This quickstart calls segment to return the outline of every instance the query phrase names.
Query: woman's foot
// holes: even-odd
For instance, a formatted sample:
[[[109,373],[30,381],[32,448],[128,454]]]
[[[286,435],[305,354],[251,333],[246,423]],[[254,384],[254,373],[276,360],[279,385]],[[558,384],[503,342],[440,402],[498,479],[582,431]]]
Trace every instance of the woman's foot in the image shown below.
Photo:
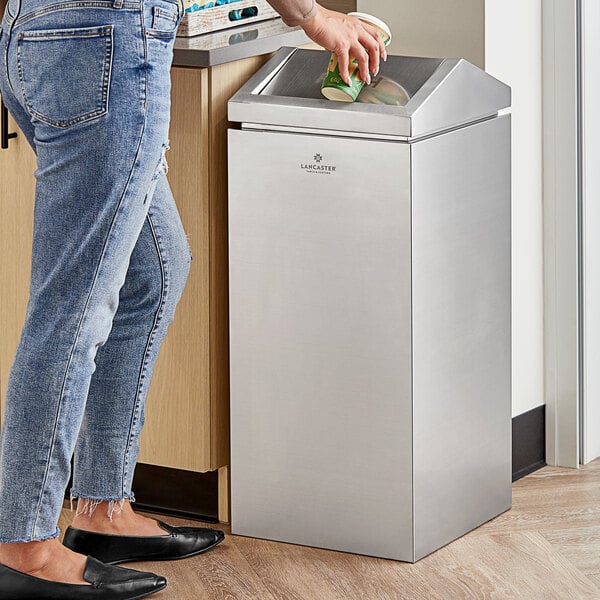
[[[109,534],[76,529],[71,526],[66,529],[63,541],[64,545],[75,551],[85,555],[90,555],[106,564],[113,565],[125,562],[136,562],[148,560],[176,560],[193,556],[204,552],[214,547],[225,539],[225,533],[221,530],[204,527],[175,527],[157,519],[157,522],[165,533],[161,535],[152,535],[148,536]]]
[[[0,563],[17,571],[43,579],[55,582],[86,585],[91,585],[83,579],[83,574],[87,557],[72,551],[63,545],[57,537],[48,540],[19,543],[0,543]]]
[[[94,506],[93,511],[89,510],[90,503],[81,497],[78,501],[77,513],[71,525],[74,529],[114,535],[143,536],[169,535],[158,524],[156,520],[142,516],[134,512],[128,499],[124,500],[121,507],[121,501],[116,502],[116,510],[112,510],[112,521],[109,515],[109,508],[110,502],[104,501]]]
[[[128,499],[115,505],[114,501],[96,503],[80,499],[77,513],[71,525],[66,529],[63,541],[64,545],[79,553],[92,556],[106,564],[113,565],[125,562],[135,562],[147,560],[175,560],[192,556],[209,550],[225,539],[225,533],[220,530],[204,527],[174,527],[164,522],[143,517],[134,513]]]

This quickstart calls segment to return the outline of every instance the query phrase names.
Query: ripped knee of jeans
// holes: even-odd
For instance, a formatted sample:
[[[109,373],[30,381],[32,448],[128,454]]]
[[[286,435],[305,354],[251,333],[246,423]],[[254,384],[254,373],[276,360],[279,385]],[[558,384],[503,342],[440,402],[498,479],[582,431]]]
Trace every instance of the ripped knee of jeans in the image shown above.
[[[158,178],[162,171],[166,177],[168,170],[168,163],[166,157],[166,153],[170,148],[168,140],[162,147],[161,151],[161,155],[157,166],[152,176],[149,189],[145,195],[143,202],[145,205],[148,200],[154,193],[157,183]]]
[[[169,142],[165,143],[162,148],[161,158],[159,164],[159,170],[163,171],[165,175],[168,173],[168,163],[166,157],[166,153],[170,148]]]

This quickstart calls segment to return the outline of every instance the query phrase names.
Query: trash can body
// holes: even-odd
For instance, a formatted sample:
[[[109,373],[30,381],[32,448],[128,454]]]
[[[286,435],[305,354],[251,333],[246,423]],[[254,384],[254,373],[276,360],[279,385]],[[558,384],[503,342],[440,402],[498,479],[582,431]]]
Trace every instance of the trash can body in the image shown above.
[[[290,117],[273,110],[272,101],[291,102],[294,96],[273,94],[253,113],[247,97],[283,83],[273,81],[273,72],[282,76],[297,52],[304,66],[325,70],[328,52],[282,48],[230,101],[230,119],[240,118],[242,129],[229,129],[229,287],[231,436],[231,533],[413,562],[511,507],[510,240],[510,115],[494,112],[458,126],[438,127],[435,115],[422,115],[432,132],[414,136],[379,123],[387,133],[367,131],[378,110],[407,109],[420,92],[433,107],[431,78],[453,79],[439,68],[455,69],[465,61],[429,61],[429,74],[414,91],[404,80],[410,99],[405,107],[340,105],[315,98],[299,98],[299,104],[315,102]],[[388,57],[405,76],[416,63],[404,57]],[[497,81],[499,102],[507,104],[507,88]],[[290,71],[289,81],[298,86],[299,72]],[[409,115],[404,124],[415,131],[415,119]],[[349,110],[351,127],[340,125]]]

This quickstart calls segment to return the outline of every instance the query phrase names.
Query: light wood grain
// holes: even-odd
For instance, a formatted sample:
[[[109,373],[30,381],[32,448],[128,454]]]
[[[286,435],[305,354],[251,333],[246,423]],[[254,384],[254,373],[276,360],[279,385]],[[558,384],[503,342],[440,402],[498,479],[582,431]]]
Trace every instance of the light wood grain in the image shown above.
[[[225,466],[218,469],[218,518],[220,522],[229,522],[230,508],[230,472],[229,467]]]
[[[581,571],[587,574],[593,574],[600,573],[600,524],[593,526],[546,530],[541,532],[544,537],[556,547],[560,548],[560,552],[569,560],[578,566]]]
[[[127,566],[161,573],[169,579],[169,587],[155,598],[163,600],[225,599],[230,600],[479,600],[598,600],[600,596],[600,571],[597,566],[600,521],[589,527],[570,526],[569,518],[597,494],[600,483],[600,460],[576,470],[563,470],[547,467],[513,485],[514,493],[514,509],[413,564],[230,534],[230,526],[162,517],[175,525],[192,524],[223,529],[227,535],[223,543],[198,557],[167,563],[138,563]],[[552,522],[544,516],[554,497],[560,497],[567,519],[561,519],[560,511],[554,511]],[[529,528],[520,523],[513,529],[512,520],[502,518],[513,512],[528,516]],[[72,517],[66,509],[59,524],[62,530]],[[545,528],[541,531],[536,528],[539,522]]]
[[[588,577],[596,586],[599,591],[598,594],[599,599],[600,597],[600,573],[596,573],[598,574],[588,575]]]
[[[496,534],[479,538],[466,536],[412,565],[405,564],[293,545],[287,545],[235,537],[235,542],[250,564],[266,583],[271,592],[279,598],[291,599],[312,598],[437,598],[444,599],[470,597],[477,598],[490,598],[501,590],[497,598],[544,598],[563,599],[575,591],[575,597],[595,598],[595,586],[536,531],[511,534]],[[552,577],[557,570],[562,573],[560,585]]]
[[[211,250],[209,237],[210,221],[210,200],[209,181],[205,168],[207,154],[205,140],[209,127],[209,102],[208,71],[174,68],[171,73],[172,81],[172,111],[170,133],[170,151],[166,154],[169,165],[168,177],[193,253],[190,275],[157,359],[147,398],[146,421],[142,435],[139,461],[156,465],[204,472],[211,468],[211,439],[210,330],[209,279]]]
[[[0,272],[1,276],[0,299],[0,382],[1,400],[0,415],[3,414],[8,377],[14,358],[24,320],[29,291],[29,281],[31,270],[35,181],[33,174],[36,167],[36,158],[24,135],[16,126],[13,119],[9,115],[9,132],[17,132],[17,137],[9,140],[9,148],[0,152]]]
[[[513,530],[539,530],[543,531],[568,527],[584,527],[600,525],[600,461],[595,461],[579,470],[553,467],[547,467],[517,482],[513,487],[513,508],[479,528],[478,532],[487,534],[496,531],[503,531],[507,528]]]

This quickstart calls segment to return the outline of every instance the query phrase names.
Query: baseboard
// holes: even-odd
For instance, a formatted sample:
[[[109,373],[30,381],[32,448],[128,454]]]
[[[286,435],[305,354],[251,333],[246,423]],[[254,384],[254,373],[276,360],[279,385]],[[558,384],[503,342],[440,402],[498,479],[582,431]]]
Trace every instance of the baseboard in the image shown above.
[[[132,487],[136,499],[134,508],[154,513],[182,517],[211,522],[219,522],[218,515],[218,491],[219,485],[218,470],[202,473],[138,463],[135,469]],[[66,489],[65,499],[69,498],[69,490],[72,484],[72,477]]]
[[[155,466],[141,463],[137,463],[132,486],[136,497],[135,508],[163,514],[192,518],[212,522],[218,522],[218,470],[202,473]]]
[[[546,465],[545,458],[545,405],[542,405],[513,418],[512,423],[512,480],[515,481]]]

